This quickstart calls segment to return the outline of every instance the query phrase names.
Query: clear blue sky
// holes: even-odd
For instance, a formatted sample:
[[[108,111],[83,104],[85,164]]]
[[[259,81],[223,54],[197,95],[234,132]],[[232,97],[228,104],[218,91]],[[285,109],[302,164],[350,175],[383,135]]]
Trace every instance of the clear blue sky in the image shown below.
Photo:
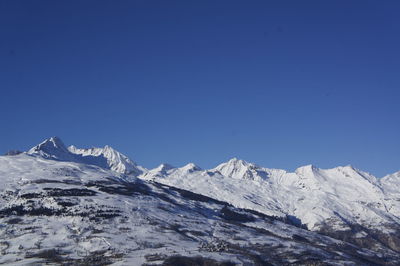
[[[2,0],[0,4],[0,98],[1,124],[0,153],[15,149],[25,150],[50,136],[57,135],[67,144],[87,147],[109,145],[124,153],[145,167],[154,167],[164,161],[179,167],[191,161],[204,168],[212,167],[235,156],[268,167],[292,169],[310,163],[322,168],[350,164],[379,176],[400,170],[400,1],[132,1],[28,1]]]

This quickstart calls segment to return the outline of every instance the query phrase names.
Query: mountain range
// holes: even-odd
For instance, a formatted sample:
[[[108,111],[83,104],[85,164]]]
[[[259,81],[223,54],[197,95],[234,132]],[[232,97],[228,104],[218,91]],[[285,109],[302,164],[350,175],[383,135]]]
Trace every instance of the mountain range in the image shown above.
[[[398,265],[400,261],[400,172],[379,178],[351,166],[341,166],[330,169],[321,169],[311,165],[301,167],[292,172],[280,169],[267,168],[235,158],[210,169],[203,169],[192,163],[179,167],[163,164],[153,169],[146,169],[111,147],[82,149],[74,146],[66,147],[58,137],[52,137],[35,146],[28,151],[0,157],[0,239],[1,263],[23,264],[49,262],[67,264],[101,264],[139,265],[143,264],[188,265],[284,265],[292,264],[311,265]]]

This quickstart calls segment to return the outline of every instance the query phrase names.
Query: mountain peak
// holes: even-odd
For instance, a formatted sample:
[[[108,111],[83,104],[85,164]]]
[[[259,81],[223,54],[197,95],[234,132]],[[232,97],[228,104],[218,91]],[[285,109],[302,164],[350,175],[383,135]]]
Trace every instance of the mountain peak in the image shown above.
[[[361,178],[368,181],[373,183],[377,182],[377,180],[374,176],[367,172],[362,171],[356,168],[351,165],[347,165],[345,166],[340,166],[333,169],[335,169],[341,173],[343,175],[348,178]]]
[[[199,171],[202,170],[201,168],[193,163],[188,163],[188,164],[180,168],[181,170],[189,172]]]
[[[39,144],[29,150],[27,153],[32,155],[37,154],[42,156],[42,157],[55,159],[60,160],[67,160],[71,159],[71,156],[68,150],[60,138],[56,137],[52,137],[50,138],[45,140]]]
[[[239,179],[243,178],[246,179],[255,179],[259,174],[257,170],[263,170],[256,165],[240,159],[239,159],[235,157],[228,161],[219,165],[215,168],[212,170],[220,172],[223,175],[229,177]],[[262,174],[260,175],[264,176],[266,175]]]
[[[349,164],[344,166],[339,166],[335,168],[342,171],[353,171],[357,172],[358,170],[351,165]]]
[[[249,163],[245,161],[236,157],[231,158],[230,161],[229,159],[227,163],[232,164],[247,164]]]
[[[117,151],[115,149],[108,145],[105,145],[103,148],[103,150],[112,152]]]
[[[174,168],[176,168],[171,165],[166,163],[163,163],[156,168],[156,169],[160,171],[164,171],[169,170]]]
[[[49,138],[45,140],[33,148],[43,149],[41,148],[53,148],[62,149],[66,150],[66,148],[63,142],[59,137],[55,136],[50,138]]]
[[[244,160],[240,159],[236,157],[234,157],[232,158],[226,162],[221,164],[218,166],[217,167],[224,165],[228,165],[233,166],[237,168],[238,167],[247,167],[253,165],[255,165]]]
[[[59,137],[55,136],[52,137],[44,141],[45,142],[51,143],[56,146],[59,147],[65,147],[64,143],[63,142]]]
[[[119,173],[139,175],[147,169],[137,165],[126,156],[107,145],[103,148],[97,148],[81,149],[72,145],[67,148],[59,137],[52,137],[30,149],[27,153],[31,155],[38,155],[45,158],[63,161],[68,161],[99,166],[100,167],[109,169]]]
[[[302,175],[307,174],[313,173],[317,171],[319,168],[314,165],[310,164],[309,165],[305,165],[300,167],[295,170],[295,173],[298,174]]]
[[[102,159],[106,162],[102,162],[103,165],[106,164],[108,168],[116,172],[126,174],[130,174],[139,175],[146,171],[146,169],[138,165],[123,154],[119,152],[110,146],[107,145],[102,148],[87,148],[89,149],[81,148],[77,148],[73,146],[69,146],[69,151],[74,154],[80,157],[86,161],[91,161],[97,158]],[[97,164],[95,164],[100,166],[104,168],[104,166]]]

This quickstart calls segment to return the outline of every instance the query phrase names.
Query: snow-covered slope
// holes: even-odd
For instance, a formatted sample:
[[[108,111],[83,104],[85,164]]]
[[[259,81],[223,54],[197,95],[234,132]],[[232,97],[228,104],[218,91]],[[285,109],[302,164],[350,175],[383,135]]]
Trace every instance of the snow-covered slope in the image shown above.
[[[62,161],[68,161],[94,165],[104,168],[110,169],[116,172],[126,174],[134,175],[137,176],[148,170],[143,167],[139,166],[128,158],[128,157],[120,153],[109,146],[105,146],[104,148],[97,148],[81,149],[77,148],[73,145],[67,148],[61,140],[57,137],[53,137],[44,141],[38,145],[30,149],[27,153],[31,155],[37,155],[44,158]]]
[[[107,146],[103,148],[79,149],[71,145],[68,149],[59,138],[51,138],[34,147],[24,154],[3,157],[2,163],[13,167],[3,171],[1,175],[7,175],[7,171],[15,173],[15,178],[23,177],[25,172],[30,176],[31,169],[35,169],[35,175],[41,176],[37,169],[50,169],[53,164],[58,168],[65,169],[67,177],[71,174],[81,177],[95,176],[95,180],[111,179],[116,182],[131,182],[129,186],[133,184],[141,184],[159,189],[165,185],[170,189],[173,197],[177,196],[175,189],[196,193],[192,196],[202,203],[205,195],[219,204],[231,204],[233,208],[239,208],[251,213],[255,211],[260,215],[266,215],[272,219],[281,221],[325,235],[349,242],[361,248],[367,248],[371,251],[386,255],[389,250],[400,253],[400,172],[378,179],[367,173],[350,166],[337,167],[330,169],[321,169],[311,165],[301,167],[292,172],[286,170],[266,168],[235,158],[212,169],[204,170],[192,163],[179,168],[166,164],[150,170],[141,167],[125,156]],[[174,201],[181,203],[184,199],[174,198]],[[166,201],[165,194],[156,194]],[[11,183],[14,181],[3,178],[7,182]],[[56,171],[53,178],[59,178]],[[182,208],[188,203],[182,203]]]
[[[84,158],[93,157],[103,157],[107,160],[107,164],[108,168],[116,172],[121,173],[137,175],[141,174],[147,170],[143,167],[139,166],[128,158],[128,157],[122,154],[115,150],[111,147],[107,145],[103,148],[99,148],[79,149],[72,145],[68,149],[72,154],[80,155]]]
[[[399,197],[400,179],[397,174],[385,178],[381,181],[367,173],[349,166],[339,167],[328,169],[320,169],[311,165],[301,167],[292,172],[288,172],[284,170],[264,168],[235,158],[210,170],[198,170],[187,173],[180,168],[170,168],[165,171],[158,171],[154,169],[140,176],[140,178],[155,181],[188,190],[217,199],[226,201],[237,207],[255,210],[270,215],[281,217],[290,217],[298,223],[306,225],[308,229],[334,235],[338,232],[358,232],[353,235],[355,241],[361,241],[364,237],[378,234],[388,243],[398,243],[391,246],[400,252],[400,241],[398,237],[400,220],[400,210]]]
[[[355,245],[299,228],[280,220],[247,210],[235,208],[222,201],[218,201],[191,192],[133,178],[126,180],[127,176],[100,167],[87,165],[80,163],[46,159],[40,156],[21,155],[0,157],[0,264],[25,265],[53,264],[74,265],[135,265],[150,264],[181,265],[221,265],[216,262],[230,262],[226,265],[270,265],[307,264],[316,263],[342,265],[355,265],[381,263],[396,265],[400,262],[399,254],[379,243],[372,248]],[[196,167],[191,165],[179,170],[185,173],[191,172]]]
[[[233,178],[238,179],[261,180],[265,180],[269,175],[269,169],[264,169],[254,164],[234,158],[227,162],[219,165],[215,168],[210,171],[218,172],[224,176]]]
[[[227,201],[237,207],[252,209],[270,215],[282,217],[292,216],[312,230],[318,230],[325,226],[327,221],[338,230],[348,230],[351,224],[359,224],[371,228],[383,224],[398,223],[400,208],[395,200],[398,182],[398,173],[384,178],[380,181],[373,176],[349,166],[326,169],[320,169],[311,165],[301,167],[292,172],[279,169],[264,168],[248,162],[234,158],[209,170],[204,170],[191,163],[183,167],[175,168],[167,164],[162,165],[149,171],[138,165],[122,154],[107,146],[103,148],[79,149],[73,146],[66,148],[59,138],[53,137],[32,148],[28,153],[55,160],[76,162],[95,165],[121,173],[128,174],[174,186],[212,197],[219,200]]]
[[[38,155],[42,157],[47,159],[51,159],[63,161],[72,161],[76,159],[74,155],[70,153],[60,138],[56,137],[52,137],[50,138],[45,140],[39,144],[31,148],[27,153],[27,154],[34,155]]]
[[[400,171],[389,175],[388,175],[379,180],[381,185],[381,186],[385,192],[385,205],[389,212],[392,213],[398,217],[400,217]]]

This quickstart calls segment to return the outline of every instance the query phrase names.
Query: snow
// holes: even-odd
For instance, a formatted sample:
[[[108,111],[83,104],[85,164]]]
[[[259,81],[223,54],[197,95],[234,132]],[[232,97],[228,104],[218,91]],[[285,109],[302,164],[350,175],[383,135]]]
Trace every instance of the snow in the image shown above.
[[[383,223],[390,223],[394,220],[399,222],[398,213],[388,211],[386,198],[389,192],[383,188],[377,178],[367,173],[350,166],[338,167],[330,169],[320,169],[312,165],[301,166],[293,172],[288,172],[284,170],[264,168],[237,158],[233,158],[227,162],[219,165],[215,168],[208,170],[199,170],[191,172],[185,172],[183,168],[177,168],[173,170],[161,172],[154,169],[143,175],[139,178],[155,180],[161,183],[185,189],[231,203],[236,207],[252,209],[270,215],[283,217],[287,215],[296,217],[311,230],[318,230],[329,218],[338,221],[335,225],[337,229],[347,229],[347,223],[361,224],[371,228]]]
[[[127,157],[110,147],[82,149],[71,146],[67,149],[59,138],[53,137],[30,149],[27,154],[36,155],[49,159],[77,162],[99,166],[116,172],[138,177],[145,180],[151,180],[191,191],[220,200],[226,201],[237,207],[255,210],[269,215],[283,217],[290,215],[297,218],[311,230],[318,230],[327,220],[334,221],[337,229],[346,229],[348,222],[365,226],[372,228],[383,223],[391,223],[399,220],[400,212],[400,206],[396,192],[400,190],[400,173],[395,173],[379,180],[372,175],[350,166],[341,166],[330,169],[321,169],[313,165],[308,165],[300,167],[293,172],[280,169],[267,168],[235,158],[219,165],[212,169],[203,170],[195,164],[190,163],[182,167],[176,168],[168,164],[163,164],[156,168],[148,170],[138,165]]]
[[[218,172],[225,176],[238,179],[250,179],[252,180],[259,179],[259,180],[268,178],[268,169],[261,168],[256,165],[236,158],[232,158],[232,159],[225,163],[220,164],[215,168],[210,171]]]
[[[88,157],[92,156],[97,157],[103,157],[107,159],[107,164],[110,169],[116,172],[120,173],[138,175],[146,171],[144,167],[139,166],[128,158],[128,157],[110,147],[107,145],[103,148],[99,148],[79,149],[74,146],[70,146],[68,149],[71,153],[84,156],[82,157]]]
[[[143,167],[138,165],[132,161],[126,156],[107,145],[103,148],[95,148],[83,149],[77,148],[73,145],[67,148],[59,137],[53,137],[44,141],[38,145],[30,149],[27,154],[55,160],[75,162],[94,165],[109,169],[119,173],[134,175],[137,176],[148,170]]]
[[[201,256],[221,261],[227,260],[240,264],[252,264],[251,258],[244,254],[258,252],[263,256],[264,249],[277,254],[287,254],[278,261],[297,261],[296,256],[303,254],[314,254],[329,261],[332,257],[328,247],[334,244],[343,242],[276,221],[271,221],[254,216],[254,221],[246,223],[244,227],[238,222],[231,223],[218,217],[222,206],[213,202],[197,201],[181,197],[179,193],[134,178],[130,181],[134,189],[144,186],[146,193],[135,193],[131,195],[108,193],[103,192],[99,187],[84,185],[93,182],[101,182],[107,180],[109,188],[122,186],[121,180],[126,176],[109,170],[78,163],[51,160],[25,154],[10,157],[0,156],[0,195],[1,208],[23,205],[28,209],[29,201],[35,201],[36,207],[45,207],[55,211],[60,209],[59,199],[77,204],[67,208],[69,211],[59,216],[18,216],[0,217],[0,237],[5,246],[0,246],[1,255],[0,263],[10,264],[27,263],[39,264],[44,262],[36,255],[45,250],[61,250],[69,259],[78,260],[96,252],[106,252],[101,257],[112,257],[122,253],[121,258],[115,261],[116,265],[138,265],[149,262],[148,258],[164,258],[177,254],[194,257]],[[26,195],[59,189],[64,190],[81,188],[83,186],[97,193],[91,196],[45,197],[27,198]],[[120,215],[115,218],[96,221],[90,220],[91,214],[84,216],[75,215],[85,210],[97,212],[108,210],[118,211]],[[311,243],[317,241],[321,246],[316,248],[307,242],[301,243],[292,239],[293,234],[302,237]],[[173,170],[184,174],[192,166]],[[6,222],[16,217],[23,220],[15,224]],[[342,257],[335,260],[341,263]],[[162,260],[152,262],[161,264]]]
[[[369,229],[390,233],[390,227],[400,223],[400,172],[378,179],[367,173],[350,166],[321,169],[312,165],[303,166],[292,172],[280,169],[267,168],[235,158],[212,169],[203,169],[192,163],[177,168],[165,163],[148,171],[111,147],[82,149],[71,146],[67,148],[59,138],[53,137],[32,148],[28,152],[13,156],[0,156],[0,210],[21,206],[28,212],[38,207],[63,213],[49,216],[15,215],[0,218],[0,263],[41,263],[40,259],[28,255],[41,250],[57,248],[67,252],[70,259],[78,259],[99,251],[106,252],[104,257],[122,254],[123,258],[115,263],[123,265],[148,263],[149,255],[161,254],[163,258],[177,254],[189,256],[203,256],[220,260],[228,260],[241,264],[251,263],[251,259],[244,252],[211,251],[220,248],[237,247],[260,256],[267,250],[277,256],[284,254],[277,262],[285,264],[298,261],[301,254],[314,254],[329,264],[344,264],[343,258],[350,258],[349,247],[347,243],[317,233],[327,222],[332,230],[347,231],[353,223]],[[241,222],[224,220],[220,214],[227,205],[236,212],[252,218]],[[364,256],[397,255],[378,243],[372,250],[355,247]],[[95,193],[81,196],[55,196],[58,191],[75,191],[76,189]],[[287,219],[306,224],[310,232],[282,222]],[[114,218],[97,220],[96,213],[118,213]],[[368,238],[366,230],[353,233],[356,238]],[[188,190],[196,194],[188,196],[172,187]],[[271,217],[266,218],[247,211],[253,210]],[[15,218],[22,218],[21,222],[14,224],[8,221]],[[205,200],[198,195],[207,196],[218,201]],[[77,215],[87,210],[88,216]],[[164,259],[155,259],[154,263],[161,263]],[[332,255],[333,246],[338,249]]]

